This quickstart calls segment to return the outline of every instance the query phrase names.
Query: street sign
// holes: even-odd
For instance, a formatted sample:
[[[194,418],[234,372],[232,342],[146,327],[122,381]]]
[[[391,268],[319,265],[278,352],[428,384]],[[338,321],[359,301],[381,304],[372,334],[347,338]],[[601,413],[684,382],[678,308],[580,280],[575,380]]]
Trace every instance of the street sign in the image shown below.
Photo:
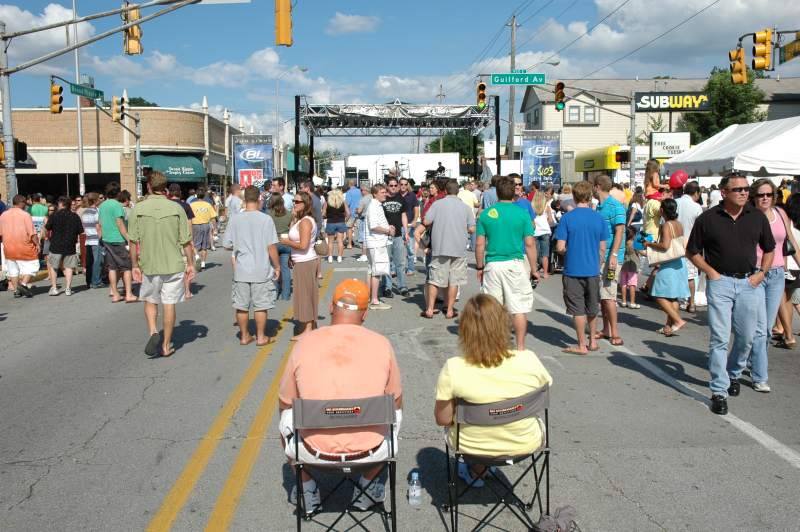
[[[800,56],[800,31],[796,35],[796,39],[780,47],[779,48],[779,64],[783,64],[791,60],[796,57]]]
[[[546,77],[544,73],[529,73],[522,71],[516,71],[511,73],[493,73],[490,77],[490,84],[495,85],[542,85],[546,83]]]
[[[78,96],[82,96],[91,100],[103,99],[104,95],[103,91],[80,85],[72,83],[69,83],[71,93]]]

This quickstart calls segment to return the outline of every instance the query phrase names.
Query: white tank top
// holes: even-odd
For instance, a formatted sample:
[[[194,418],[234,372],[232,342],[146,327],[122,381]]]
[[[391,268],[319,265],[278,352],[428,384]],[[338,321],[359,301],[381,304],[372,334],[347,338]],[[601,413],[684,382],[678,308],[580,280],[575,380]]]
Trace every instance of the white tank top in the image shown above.
[[[300,236],[299,225],[302,220],[306,219],[310,220],[312,227],[309,243],[309,246],[307,250],[299,250],[292,248],[291,255],[292,260],[297,263],[309,261],[318,258],[314,248],[317,235],[317,228],[316,223],[312,216],[306,216],[290,227],[288,238],[294,242],[300,242]]]
[[[534,224],[535,236],[539,236],[549,234],[551,234],[551,230],[548,219],[549,206],[547,206],[544,211],[541,215],[537,215],[534,220]]]

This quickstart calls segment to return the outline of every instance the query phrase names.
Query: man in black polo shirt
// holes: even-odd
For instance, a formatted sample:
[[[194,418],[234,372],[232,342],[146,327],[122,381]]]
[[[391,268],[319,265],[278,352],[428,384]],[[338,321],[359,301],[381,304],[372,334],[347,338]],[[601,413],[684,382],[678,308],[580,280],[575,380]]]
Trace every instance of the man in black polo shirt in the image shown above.
[[[709,355],[710,387],[712,395],[711,411],[722,416],[728,412],[727,397],[738,395],[740,390],[739,379],[754,342],[768,342],[761,332],[758,337],[754,312],[765,312],[764,290],[762,284],[765,272],[770,270],[774,254],[775,242],[766,216],[748,203],[749,189],[747,179],[739,174],[732,174],[723,178],[719,184],[724,200],[698,217],[692,230],[687,247],[687,258],[707,276],[708,319],[710,330]],[[752,376],[754,382],[766,381],[766,377],[758,374],[759,365],[754,362]],[[761,265],[756,265],[756,245],[763,250]],[[728,343],[732,331],[734,339],[729,353]]]
[[[408,296],[406,281],[406,243],[408,239],[408,222],[405,203],[399,191],[399,182],[397,178],[391,176],[387,181],[388,195],[386,200],[382,205],[387,222],[394,227],[395,231],[388,246],[392,270],[396,276],[397,290],[403,296]],[[393,298],[392,287],[392,276],[383,276],[383,298]]]

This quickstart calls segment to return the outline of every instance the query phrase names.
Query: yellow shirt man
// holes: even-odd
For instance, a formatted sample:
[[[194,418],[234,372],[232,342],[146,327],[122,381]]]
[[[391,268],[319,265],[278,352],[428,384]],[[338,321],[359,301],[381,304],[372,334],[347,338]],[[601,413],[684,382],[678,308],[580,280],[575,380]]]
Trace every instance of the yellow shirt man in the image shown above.
[[[205,200],[198,199],[189,204],[194,214],[194,218],[192,220],[192,224],[197,225],[210,223],[210,221],[216,218],[217,214],[213,206]]]
[[[472,209],[474,209],[478,207],[477,199],[474,193],[464,187],[463,189],[459,191],[457,197],[469,207]]]

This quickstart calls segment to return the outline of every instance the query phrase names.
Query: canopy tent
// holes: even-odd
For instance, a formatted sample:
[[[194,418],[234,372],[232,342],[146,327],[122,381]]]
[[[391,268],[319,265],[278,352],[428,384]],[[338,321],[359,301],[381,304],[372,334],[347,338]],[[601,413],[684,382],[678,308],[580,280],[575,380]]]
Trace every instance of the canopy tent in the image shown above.
[[[142,157],[142,166],[151,168],[164,174],[170,183],[175,182],[199,182],[204,180],[208,176],[202,162],[198,157],[191,155],[168,155],[154,154]]]
[[[777,120],[754,123],[732,125],[691,149],[664,162],[664,170],[669,174],[676,170],[681,169],[694,176],[721,175],[734,170],[761,175],[800,175],[800,116]]]

